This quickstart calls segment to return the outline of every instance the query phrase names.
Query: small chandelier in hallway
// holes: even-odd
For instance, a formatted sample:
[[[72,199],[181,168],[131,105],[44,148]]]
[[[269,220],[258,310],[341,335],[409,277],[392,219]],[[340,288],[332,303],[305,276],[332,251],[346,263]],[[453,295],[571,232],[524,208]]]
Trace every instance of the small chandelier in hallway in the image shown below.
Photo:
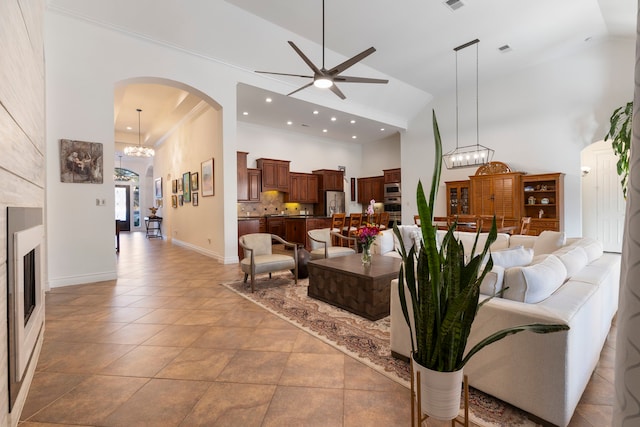
[[[138,146],[129,146],[125,147],[124,151],[125,155],[137,157],[152,157],[155,153],[153,149],[151,148],[141,146],[141,133],[140,118],[140,114],[142,110],[138,108],[137,110],[138,114],[138,119],[139,123],[138,128]]]

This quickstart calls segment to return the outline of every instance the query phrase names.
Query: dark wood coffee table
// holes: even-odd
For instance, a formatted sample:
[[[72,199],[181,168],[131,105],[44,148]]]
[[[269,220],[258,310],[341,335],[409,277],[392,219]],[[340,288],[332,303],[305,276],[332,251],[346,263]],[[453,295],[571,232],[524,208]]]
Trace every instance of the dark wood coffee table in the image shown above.
[[[362,265],[360,253],[341,257],[308,261],[309,280],[308,295],[371,320],[377,320],[389,315],[390,309],[390,281],[398,277],[401,262],[399,258],[377,255],[373,255],[371,266],[366,268]]]

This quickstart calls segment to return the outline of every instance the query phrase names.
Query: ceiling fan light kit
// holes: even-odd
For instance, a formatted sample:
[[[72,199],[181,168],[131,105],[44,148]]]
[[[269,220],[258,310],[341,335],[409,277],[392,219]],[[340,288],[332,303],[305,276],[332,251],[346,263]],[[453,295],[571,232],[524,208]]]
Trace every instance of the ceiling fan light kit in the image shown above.
[[[324,59],[325,53],[325,23],[324,0],[322,2],[322,67],[318,68],[292,41],[287,41],[291,46],[313,72],[313,75],[305,75],[263,71],[256,71],[256,73],[307,78],[313,79],[313,81],[287,94],[287,96],[291,95],[313,85],[318,88],[329,89],[335,94],[342,99],[346,99],[346,97],[335,83],[369,83],[386,84],[389,80],[360,77],[346,76],[341,75],[342,72],[359,62],[376,51],[374,47],[369,48],[338,65],[328,70],[325,67],[325,63]]]
[[[456,148],[444,154],[443,157],[447,169],[452,169],[470,167],[475,167],[486,164],[493,160],[494,150],[479,144],[479,113],[478,90],[478,49],[479,39],[476,39],[454,48],[456,55]],[[459,133],[458,114],[459,110],[458,95],[458,51],[474,45],[476,46],[476,143],[477,144],[459,147],[458,145]]]
[[[138,128],[138,146],[129,146],[125,147],[124,151],[125,155],[135,157],[152,157],[155,155],[155,151],[151,148],[141,146],[141,138],[140,115],[142,110],[138,108],[136,110],[138,113],[138,119],[139,123]]]

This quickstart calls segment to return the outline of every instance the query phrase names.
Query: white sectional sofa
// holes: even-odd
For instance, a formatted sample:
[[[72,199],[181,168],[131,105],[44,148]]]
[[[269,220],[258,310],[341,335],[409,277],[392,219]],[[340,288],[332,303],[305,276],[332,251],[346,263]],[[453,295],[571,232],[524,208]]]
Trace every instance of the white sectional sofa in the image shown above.
[[[508,337],[487,347],[473,357],[464,369],[471,386],[512,404],[547,422],[560,426],[567,426],[595,368],[618,306],[620,255],[604,253],[599,242],[588,238],[565,238],[563,233],[545,232],[539,236],[527,236],[499,234],[491,249],[495,265],[482,284],[481,293],[492,294],[508,286],[502,297],[495,297],[480,309],[474,322],[468,344],[469,348],[483,338],[500,329],[527,323],[559,323],[569,325],[571,330],[545,335],[539,335],[526,332]],[[396,356],[407,357],[411,350],[409,331],[402,314],[396,280],[391,285],[391,348]],[[390,256],[399,256],[395,249],[400,244],[389,230],[380,235],[374,244],[374,252]],[[404,246],[409,247],[421,239],[418,226],[400,226]],[[455,236],[462,241],[467,255],[471,248],[476,234],[460,232]],[[445,232],[439,231],[437,236],[441,240]],[[481,235],[482,242],[486,241],[486,235]]]

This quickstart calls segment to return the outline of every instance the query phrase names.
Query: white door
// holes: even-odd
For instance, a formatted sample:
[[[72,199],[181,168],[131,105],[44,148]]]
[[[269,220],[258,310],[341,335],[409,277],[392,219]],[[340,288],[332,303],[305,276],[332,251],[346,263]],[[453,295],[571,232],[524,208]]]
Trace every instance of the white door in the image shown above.
[[[597,238],[603,245],[604,250],[610,252],[621,252],[626,202],[624,198],[620,184],[620,178],[617,173],[617,157],[610,151],[599,151],[595,152],[596,170],[596,196]]]

